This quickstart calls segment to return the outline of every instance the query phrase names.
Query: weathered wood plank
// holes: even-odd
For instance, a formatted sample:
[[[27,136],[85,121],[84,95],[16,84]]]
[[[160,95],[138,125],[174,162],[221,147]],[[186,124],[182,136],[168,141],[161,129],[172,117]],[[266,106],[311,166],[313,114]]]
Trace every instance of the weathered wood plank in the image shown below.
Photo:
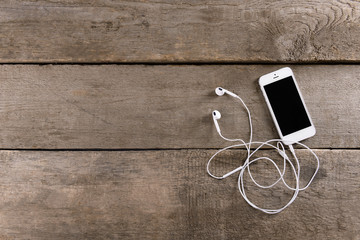
[[[360,36],[360,3],[356,1],[342,1],[338,0],[324,1],[291,0],[271,1],[264,0],[224,1],[211,0],[203,1],[173,1],[169,0],[131,1],[44,1],[5,0],[1,2],[0,13],[0,62],[118,62],[224,62],[228,61],[247,62],[261,62],[296,61],[306,62],[323,61],[360,61],[360,45],[358,40]]]
[[[249,207],[238,193],[235,175],[222,181],[210,178],[205,171],[205,163],[214,150],[172,150],[168,151],[102,151],[98,152],[66,151],[0,151],[0,187],[1,191],[0,206],[0,230],[2,239],[178,239],[263,239],[266,235],[266,239],[358,239],[360,235],[360,210],[358,184],[360,180],[360,150],[316,150],[321,160],[321,170],[310,188],[300,193],[298,198],[292,206],[280,214],[273,216],[266,215]],[[250,184],[247,185],[249,198],[266,206],[278,206],[288,200],[289,192],[278,189],[268,192],[261,191]],[[224,172],[237,165],[238,157],[244,156],[244,150],[235,150],[222,154],[220,162],[214,164],[216,172]],[[302,165],[302,185],[313,170],[314,164],[302,150],[298,150]],[[252,168],[253,175],[263,182],[261,178],[273,173],[270,165],[260,163]],[[273,156],[268,149],[258,154]]]
[[[249,130],[247,116],[240,104],[229,97],[217,97],[214,92],[215,88],[220,85],[239,94],[248,105],[252,113],[254,128],[254,140],[266,140],[278,137],[257,83],[259,76],[282,67],[269,65],[229,66],[166,66],[120,65],[90,66],[64,65],[58,66],[16,65],[0,66],[0,148],[46,148],[53,149],[82,148],[102,148],[109,149],[132,148],[215,148],[226,144],[217,134],[212,122],[211,111],[216,109],[222,112],[223,117],[220,121],[223,133],[229,137],[241,137],[248,139]],[[317,135],[306,142],[313,148],[360,148],[360,68],[355,65],[305,66],[292,66],[317,129]]]

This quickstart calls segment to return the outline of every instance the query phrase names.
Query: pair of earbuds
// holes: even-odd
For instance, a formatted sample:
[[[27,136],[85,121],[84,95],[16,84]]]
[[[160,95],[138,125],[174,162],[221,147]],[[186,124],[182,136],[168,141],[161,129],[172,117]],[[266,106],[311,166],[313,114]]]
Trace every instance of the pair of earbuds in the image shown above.
[[[220,128],[218,122],[218,121],[221,117],[221,113],[217,110],[214,110],[212,113],[213,120],[216,128],[217,132],[220,132]],[[233,93],[221,87],[217,87],[215,90],[215,92],[218,96],[222,96],[226,93],[230,95],[231,96],[235,97]]]
[[[231,139],[222,135],[218,121],[221,117],[220,111],[214,110],[212,113],[212,117],[217,131],[221,138],[227,141],[234,142],[241,142],[221,149],[214,153],[208,161],[207,166],[207,173],[212,177],[219,180],[224,179],[233,174],[239,171],[238,182],[238,188],[240,193],[247,203],[254,208],[268,214],[275,214],[281,212],[291,204],[296,198],[299,192],[307,189],[312,182],[319,169],[320,163],[319,159],[315,153],[307,146],[299,142],[294,142],[297,144],[308,150],[315,158],[317,162],[317,166],[315,171],[305,187],[300,188],[300,164],[292,145],[289,145],[289,148],[295,161],[294,165],[286,153],[284,146],[281,139],[272,139],[264,142],[258,141],[252,141],[253,130],[250,111],[242,99],[237,95],[232,92],[221,87],[217,87],[214,92],[219,96],[226,94],[240,101],[246,110],[248,115],[250,131],[250,137],[248,143],[241,139]],[[285,187],[294,192],[292,197],[283,207],[276,209],[262,208],[252,202],[248,197],[245,192],[244,174],[247,169],[248,174],[253,182],[256,186],[265,189],[271,188],[281,181],[285,186]],[[247,156],[245,159],[244,163],[235,169],[221,176],[217,176],[210,171],[210,166],[213,159],[220,153],[229,149],[238,147],[245,147],[247,152]],[[279,179],[268,185],[263,185],[257,182],[250,171],[250,165],[259,161],[268,161],[275,167],[276,171],[279,175]],[[276,150],[283,160],[282,169],[276,161],[268,157],[260,157],[254,158],[254,154],[264,146]],[[284,177],[286,170],[286,165],[289,165],[294,175],[296,183],[294,187],[290,186],[285,180]],[[253,145],[259,145],[253,150],[251,149]]]
[[[221,133],[220,127],[219,126],[218,121],[221,117],[221,113],[217,110],[214,110],[212,113],[213,120],[217,131],[219,133]],[[230,91],[227,90],[221,87],[217,87],[215,90],[215,93],[219,96],[224,96],[222,95],[227,94],[235,98],[238,98],[238,96]]]

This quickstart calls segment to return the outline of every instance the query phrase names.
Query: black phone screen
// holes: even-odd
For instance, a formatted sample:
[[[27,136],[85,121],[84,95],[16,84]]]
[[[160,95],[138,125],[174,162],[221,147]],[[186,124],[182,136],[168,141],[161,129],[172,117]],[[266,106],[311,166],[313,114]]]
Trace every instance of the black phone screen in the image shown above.
[[[277,121],[283,136],[290,134],[311,126],[311,123],[301,99],[293,79],[291,76],[264,86],[265,91]]]

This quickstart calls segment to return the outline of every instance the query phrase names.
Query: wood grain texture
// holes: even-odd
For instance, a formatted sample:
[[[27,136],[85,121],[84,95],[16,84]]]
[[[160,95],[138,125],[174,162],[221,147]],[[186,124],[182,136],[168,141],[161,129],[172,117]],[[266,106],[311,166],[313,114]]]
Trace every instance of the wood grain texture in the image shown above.
[[[281,61],[304,62],[329,61],[360,61],[360,45],[358,40],[360,36],[360,5],[358,1],[343,0],[318,1],[292,0],[270,1],[264,0],[222,1],[218,0],[192,1],[153,0],[147,1],[90,1],[69,1],[59,0],[53,1],[7,0],[1,2],[0,13],[0,62],[34,63],[43,62],[228,62],[277,62]]]
[[[1,239],[238,239],[292,239],[327,239],[330,235],[332,239],[358,239],[360,235],[360,212],[358,184],[360,180],[359,170],[360,150],[316,150],[321,160],[321,170],[310,188],[300,193],[298,199],[290,207],[280,214],[269,216],[253,209],[245,203],[237,189],[236,176],[220,181],[210,178],[205,171],[205,163],[214,150],[171,150],[167,151],[103,151],[99,152],[85,151],[49,151],[0,151],[0,187],[1,191],[0,206],[0,225]],[[250,199],[265,206],[279,206],[287,201],[291,193],[280,188],[269,191],[262,191],[250,184],[246,184]],[[215,171],[219,173],[230,169],[237,164],[239,157],[244,156],[244,150],[234,150],[222,154],[214,166]],[[253,174],[260,182],[264,183],[263,177],[270,181],[274,169],[269,165],[260,163],[252,167]],[[302,185],[314,170],[314,164],[302,150],[298,150],[302,166]],[[268,149],[258,154],[275,157]]]
[[[224,117],[219,121],[224,135],[233,138],[248,138],[249,131],[247,115],[241,105],[228,96],[217,97],[213,90],[218,86],[222,86],[240,95],[248,105],[252,114],[254,129],[254,140],[266,140],[278,137],[269,113],[258,85],[258,77],[283,66],[278,65],[218,66],[211,65],[197,66],[168,66],[120,65],[89,66],[67,65],[56,66],[48,65],[2,65],[0,69],[0,123],[0,148],[11,149],[47,149],[90,148],[116,149],[191,148],[216,148],[227,144],[217,134],[211,118],[211,110],[218,109]],[[314,148],[360,148],[360,69],[355,65],[305,66],[292,66],[317,130],[317,135],[305,142]]]

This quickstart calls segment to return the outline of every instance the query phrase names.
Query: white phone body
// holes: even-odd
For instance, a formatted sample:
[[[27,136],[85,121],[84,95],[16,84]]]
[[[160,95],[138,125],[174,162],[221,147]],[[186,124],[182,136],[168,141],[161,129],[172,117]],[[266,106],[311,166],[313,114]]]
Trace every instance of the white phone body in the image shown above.
[[[293,73],[289,67],[286,67],[267,74],[260,77],[259,82],[261,89],[273,120],[277,129],[278,133],[284,144],[289,145],[298,142],[315,135],[316,131],[299,89]]]

